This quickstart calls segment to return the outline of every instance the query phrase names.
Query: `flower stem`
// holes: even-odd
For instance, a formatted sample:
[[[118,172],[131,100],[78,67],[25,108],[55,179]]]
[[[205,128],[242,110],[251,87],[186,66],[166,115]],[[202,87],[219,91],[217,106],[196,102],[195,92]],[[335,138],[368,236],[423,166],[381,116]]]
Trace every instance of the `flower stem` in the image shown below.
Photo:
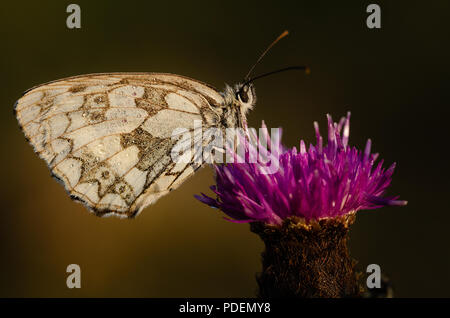
[[[282,224],[277,226],[256,222],[251,223],[251,231],[259,235],[265,243],[265,250],[262,254],[263,271],[256,277],[259,287],[259,297],[268,298],[290,297],[303,298],[326,298],[359,297],[361,290],[358,281],[358,277],[354,269],[356,262],[350,257],[347,246],[349,226],[354,220],[354,213],[342,217],[323,219],[306,223],[302,219],[295,217],[288,218]]]

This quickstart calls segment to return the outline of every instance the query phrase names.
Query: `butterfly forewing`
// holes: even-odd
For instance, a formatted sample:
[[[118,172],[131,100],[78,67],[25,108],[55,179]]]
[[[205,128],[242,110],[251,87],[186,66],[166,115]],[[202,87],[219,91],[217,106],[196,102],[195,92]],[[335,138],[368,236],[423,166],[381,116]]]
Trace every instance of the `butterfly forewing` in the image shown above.
[[[180,184],[198,168],[193,157],[180,163],[172,162],[171,151],[178,139],[172,137],[173,130],[184,127],[194,135],[194,120],[202,121],[205,127],[214,127],[220,120],[212,109],[224,103],[222,96],[211,87],[201,82],[177,75],[156,73],[113,73],[78,76],[47,83],[29,90],[15,104],[16,116],[25,135],[41,158],[45,160],[55,177],[60,180],[73,198],[83,202],[98,215],[116,214],[122,216],[133,216]]]

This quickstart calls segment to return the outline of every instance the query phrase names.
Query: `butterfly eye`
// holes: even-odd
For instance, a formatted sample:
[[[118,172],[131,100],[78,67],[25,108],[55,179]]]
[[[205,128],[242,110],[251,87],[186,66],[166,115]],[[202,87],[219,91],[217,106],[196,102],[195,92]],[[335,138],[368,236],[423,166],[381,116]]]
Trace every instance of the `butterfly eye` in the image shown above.
[[[246,103],[249,101],[248,91],[245,87],[239,91],[238,94],[239,99],[243,102]]]

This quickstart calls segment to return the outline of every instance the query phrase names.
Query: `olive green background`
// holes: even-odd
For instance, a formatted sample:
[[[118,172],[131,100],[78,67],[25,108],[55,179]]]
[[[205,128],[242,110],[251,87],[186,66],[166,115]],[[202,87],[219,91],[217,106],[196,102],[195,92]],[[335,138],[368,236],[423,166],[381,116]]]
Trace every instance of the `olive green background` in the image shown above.
[[[350,143],[362,148],[367,138],[372,138],[374,151],[389,164],[398,163],[389,194],[398,194],[409,202],[408,206],[359,212],[351,233],[350,250],[363,268],[372,263],[379,264],[383,272],[391,276],[398,297],[448,297],[450,280],[448,155],[449,59],[449,1],[375,1],[382,7],[382,29],[370,30],[365,25],[367,1],[295,1],[291,2],[233,1],[76,1],[82,8],[82,29],[68,30],[65,23],[69,1],[15,1],[2,2],[0,16],[1,62],[0,126],[1,172],[0,195],[0,297],[248,297],[256,295],[255,273],[260,269],[260,254],[264,245],[246,224],[234,224],[223,220],[221,213],[194,200],[193,195],[207,190],[213,182],[211,168],[205,167],[176,191],[158,201],[134,220],[101,219],[89,214],[82,205],[72,202],[61,185],[53,180],[44,162],[35,155],[18,127],[12,111],[13,105],[23,91],[35,85],[67,76],[95,72],[140,71],[169,72],[188,76],[211,84],[221,90],[226,82],[232,84],[240,80],[264,48],[286,28],[291,35],[279,43],[256,69],[255,74],[290,65],[307,64],[312,70],[310,77],[298,72],[279,74],[256,82],[258,105],[249,116],[250,124],[258,128],[263,118],[269,127],[284,127],[283,142],[289,146],[297,145],[300,138],[314,142],[312,121],[317,120],[325,133],[325,114],[330,113],[337,119],[348,111],[352,112]],[[80,264],[82,273],[82,289],[70,290],[66,287],[66,266],[73,263]]]

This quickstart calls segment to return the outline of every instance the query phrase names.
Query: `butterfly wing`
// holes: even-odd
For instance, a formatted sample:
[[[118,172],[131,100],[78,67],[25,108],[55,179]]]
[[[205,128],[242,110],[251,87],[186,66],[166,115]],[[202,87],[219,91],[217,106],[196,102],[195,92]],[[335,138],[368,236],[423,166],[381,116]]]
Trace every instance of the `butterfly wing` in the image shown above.
[[[222,96],[210,86],[182,76],[158,73],[114,73],[85,75],[63,79],[35,87],[29,90],[16,102],[15,109],[17,119],[26,137],[40,157],[45,160],[54,176],[61,181],[72,198],[81,201],[98,215],[135,216],[145,207],[178,186],[199,167],[193,163],[193,157],[176,164],[171,157],[171,151],[178,139],[171,138],[174,128],[185,128],[193,135],[194,120],[201,120],[204,127],[215,127],[220,120],[214,110],[224,103]]]

